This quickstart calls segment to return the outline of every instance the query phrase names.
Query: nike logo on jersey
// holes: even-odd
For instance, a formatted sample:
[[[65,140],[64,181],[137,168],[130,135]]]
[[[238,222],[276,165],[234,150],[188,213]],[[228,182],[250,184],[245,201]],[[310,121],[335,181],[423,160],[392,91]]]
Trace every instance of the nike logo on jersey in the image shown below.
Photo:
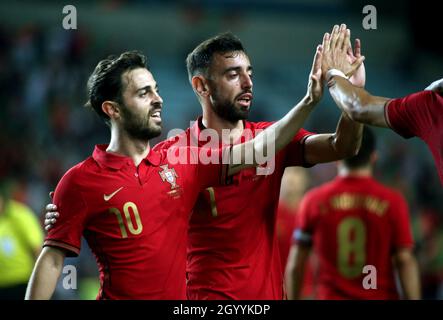
[[[107,201],[108,201],[120,191],[124,188],[122,187],[121,187],[112,193],[108,195],[104,194],[104,200]]]

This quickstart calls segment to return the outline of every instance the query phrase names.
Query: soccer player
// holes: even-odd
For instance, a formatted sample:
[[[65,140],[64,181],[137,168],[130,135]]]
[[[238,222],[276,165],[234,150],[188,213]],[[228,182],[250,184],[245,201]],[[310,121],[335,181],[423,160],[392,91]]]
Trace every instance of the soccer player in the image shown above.
[[[257,174],[262,168],[245,170],[235,176],[231,185],[224,187],[212,186],[200,193],[190,221],[187,264],[187,291],[189,299],[284,299],[283,277],[276,234],[276,220],[281,178],[286,166],[311,166],[317,163],[332,161],[355,154],[360,144],[362,125],[355,123],[345,116],[340,119],[335,134],[314,134],[302,129],[295,135],[291,143],[279,153],[275,159],[272,174],[267,175]],[[247,120],[253,97],[252,67],[248,56],[240,40],[228,33],[211,38],[198,45],[188,56],[187,63],[189,79],[202,107],[203,115],[184,133],[157,145],[154,149],[160,149],[176,144],[180,141],[195,141],[201,146],[206,144],[205,134],[208,128],[223,136],[222,130],[231,129],[228,141],[220,141],[221,145],[237,144],[251,139],[262,130],[273,124],[269,122],[252,123]],[[360,68],[353,80],[360,85],[364,85],[364,72]],[[356,69],[362,62],[359,55],[347,67]]]
[[[340,109],[345,112],[354,120],[362,123],[391,129],[405,138],[418,137],[426,143],[431,151],[436,164],[441,183],[443,184],[443,143],[443,79],[435,81],[424,90],[396,99],[371,95],[365,90],[354,85],[348,81],[342,71],[343,57],[334,54],[338,47],[329,45],[333,35],[325,34],[323,44],[324,50],[323,69],[329,88],[329,92]]]
[[[246,169],[234,177],[233,185],[210,187],[201,193],[190,220],[187,265],[187,288],[188,298],[193,300],[220,299],[281,299],[285,297],[276,230],[276,221],[281,179],[285,168],[289,166],[311,166],[315,164],[344,158],[356,153],[360,144],[362,126],[344,116],[340,120],[335,133],[329,134],[314,134],[303,129],[297,133],[291,143],[280,152],[275,159],[273,173],[269,175],[256,174],[261,168]],[[247,121],[253,98],[253,68],[249,58],[240,40],[231,34],[222,34],[202,42],[189,54],[187,60],[188,76],[193,89],[202,107],[203,114],[185,134],[188,140],[195,139],[200,142],[205,139],[198,139],[203,129],[210,128],[220,133],[225,129],[233,129],[230,139],[221,143],[237,143],[251,139],[259,132],[273,123],[267,122],[256,123]],[[362,75],[353,79],[361,86]]]
[[[26,299],[47,299],[51,297],[62,269],[65,256],[75,256],[80,252],[81,235],[85,237],[95,256],[99,266],[101,286],[98,299],[185,299],[186,236],[190,214],[200,191],[208,187],[225,182],[225,176],[231,176],[245,167],[258,164],[254,155],[268,153],[268,158],[272,156],[272,150],[267,149],[266,140],[275,133],[275,152],[279,151],[293,138],[322,95],[321,71],[321,45],[315,55],[306,96],[283,118],[271,127],[247,142],[227,148],[209,149],[165,145],[161,148],[151,149],[148,141],[161,133],[161,115],[163,101],[159,94],[157,84],[146,64],[145,56],[135,52],[129,52],[100,61],[88,81],[88,103],[110,127],[111,137],[108,145],[97,145],[91,157],[71,168],[63,177],[56,188],[54,201],[61,213],[57,224],[49,232],[45,240],[43,250],[37,261],[27,289]],[[216,154],[218,162],[205,165],[200,161],[201,151],[211,155]],[[250,156],[254,162],[245,165]],[[228,165],[223,164],[227,153]]]
[[[316,299],[399,299],[395,277],[397,272],[404,299],[420,299],[420,287],[418,267],[412,250],[413,244],[408,209],[405,199],[400,193],[382,185],[372,177],[373,168],[377,157],[375,150],[375,136],[366,128],[363,134],[362,147],[357,155],[338,163],[338,175],[334,180],[308,192],[300,205],[300,224],[293,237],[294,243],[291,249],[287,265],[286,280],[289,299],[298,299],[306,262],[312,249],[317,255],[319,260]]]

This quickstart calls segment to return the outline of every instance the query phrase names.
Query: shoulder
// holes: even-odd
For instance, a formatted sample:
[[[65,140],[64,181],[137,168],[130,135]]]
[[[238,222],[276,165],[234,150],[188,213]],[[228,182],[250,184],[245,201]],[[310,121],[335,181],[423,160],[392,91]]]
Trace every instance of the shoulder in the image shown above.
[[[374,179],[372,181],[373,186],[371,186],[371,190],[377,190],[377,191],[381,197],[386,199],[395,204],[399,203],[400,202],[406,203],[406,200],[403,194],[398,190],[392,187],[388,186],[385,185],[378,181]]]
[[[184,131],[180,133],[166,139],[156,144],[153,148],[153,150],[158,151],[165,149],[167,149],[173,146],[182,141],[186,142],[188,138],[190,135],[190,128],[189,128]]]
[[[68,170],[66,172],[61,178],[58,186],[68,184],[72,186],[79,185],[87,179],[87,175],[92,172],[98,170],[98,165],[92,157],[88,157],[87,159],[75,165]]]

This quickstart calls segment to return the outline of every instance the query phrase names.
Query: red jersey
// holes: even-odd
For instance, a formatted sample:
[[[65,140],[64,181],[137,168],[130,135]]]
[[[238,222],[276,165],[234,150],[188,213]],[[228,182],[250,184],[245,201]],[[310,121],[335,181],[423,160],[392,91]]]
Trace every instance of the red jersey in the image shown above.
[[[171,152],[177,152],[174,148],[150,151],[147,157],[136,167],[131,158],[106,152],[106,145],[97,145],[91,157],[73,167],[63,176],[56,189],[54,199],[60,213],[57,224],[49,231],[44,245],[66,249],[69,257],[79,254],[83,234],[95,256],[99,267],[101,287],[97,299],[185,299],[185,275],[187,231],[189,216],[198,196],[199,191],[209,186],[220,183],[222,165],[180,164],[170,164]]]
[[[443,185],[443,96],[432,91],[424,91],[415,93],[402,98],[390,100],[386,106],[385,111],[386,119],[390,127],[396,132],[406,138],[416,136],[425,141],[431,151],[435,161],[441,182]]]
[[[294,233],[294,237],[300,244],[312,242],[313,248],[318,258],[317,299],[398,299],[398,294],[396,289],[392,259],[392,255],[395,249],[412,247],[413,243],[407,205],[402,195],[382,185],[371,177],[338,177],[332,181],[310,191],[304,198],[300,206],[300,229]],[[373,265],[376,269],[376,289],[365,289],[363,285],[363,278],[368,275],[362,271],[366,265]]]
[[[212,299],[284,299],[283,278],[276,234],[276,221],[281,179],[286,166],[303,165],[303,150],[304,140],[310,133],[301,129],[290,144],[276,155],[274,171],[269,175],[257,175],[258,168],[247,169],[234,176],[229,186],[209,188],[201,193],[190,220],[187,263],[187,288],[188,298],[193,300]],[[272,125],[268,122],[254,123],[246,121],[243,134],[238,143],[252,139],[260,130]],[[200,119],[183,134],[190,140],[200,136],[200,131],[203,126]]]

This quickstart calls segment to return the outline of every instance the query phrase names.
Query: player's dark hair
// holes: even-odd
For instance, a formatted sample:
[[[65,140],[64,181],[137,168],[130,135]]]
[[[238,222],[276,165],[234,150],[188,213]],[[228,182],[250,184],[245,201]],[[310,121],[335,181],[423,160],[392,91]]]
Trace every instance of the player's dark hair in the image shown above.
[[[197,46],[187,57],[186,62],[188,73],[189,81],[191,81],[192,77],[198,74],[201,74],[207,77],[207,72],[212,62],[213,57],[216,52],[222,54],[235,51],[239,51],[246,52],[240,40],[230,32],[226,32],[206,40]]]
[[[354,169],[363,167],[369,164],[371,155],[375,150],[376,146],[376,139],[374,134],[371,129],[365,126],[363,130],[362,143],[359,152],[354,156],[350,158],[344,159],[344,163],[347,168]]]
[[[109,125],[110,121],[109,117],[102,111],[102,103],[105,101],[114,101],[118,103],[122,103],[122,95],[123,89],[122,74],[128,71],[139,68],[145,68],[149,70],[145,56],[137,51],[129,51],[123,53],[119,56],[112,55],[100,61],[89,78],[87,85],[87,94],[88,100],[85,106],[90,107]]]

